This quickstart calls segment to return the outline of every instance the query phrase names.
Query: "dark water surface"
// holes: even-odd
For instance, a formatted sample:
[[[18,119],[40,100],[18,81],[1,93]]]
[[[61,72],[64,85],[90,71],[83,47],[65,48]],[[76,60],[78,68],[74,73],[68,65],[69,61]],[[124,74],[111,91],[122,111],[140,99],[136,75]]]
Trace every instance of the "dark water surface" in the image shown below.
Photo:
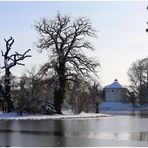
[[[87,147],[100,146],[129,146],[127,147],[134,146],[138,146],[142,147],[143,146],[148,147],[148,114],[145,112],[139,112],[137,111],[132,114],[120,115],[115,115],[112,117],[105,117],[97,119],[73,120],[38,120],[34,121],[30,120],[26,121],[0,121],[0,146],[27,147],[25,146],[34,147],[42,147],[47,146],[45,147],[53,146],[51,147],[60,146],[64,147],[66,146],[73,147],[71,146],[79,147],[83,146],[84,147],[89,146]]]

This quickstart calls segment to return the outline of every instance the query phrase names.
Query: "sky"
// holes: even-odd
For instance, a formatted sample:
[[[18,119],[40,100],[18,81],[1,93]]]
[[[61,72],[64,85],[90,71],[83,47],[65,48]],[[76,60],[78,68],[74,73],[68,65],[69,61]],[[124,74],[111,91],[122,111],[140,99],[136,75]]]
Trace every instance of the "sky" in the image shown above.
[[[134,62],[138,59],[148,57],[148,34],[145,30],[148,26],[146,23],[148,20],[148,12],[146,9],[148,2],[146,1],[25,1],[27,2],[19,1],[0,1],[0,49],[5,51],[5,45],[4,38],[8,39],[11,35],[15,40],[15,42],[12,48],[12,53],[16,51],[22,53],[31,47],[31,53],[32,57],[24,60],[23,63],[25,63],[25,67],[21,66],[17,66],[12,69],[13,74],[19,77],[27,70],[34,66],[38,67],[48,61],[48,54],[46,51],[42,53],[37,52],[37,49],[34,43],[38,40],[38,33],[34,30],[33,25],[43,17],[50,18],[54,18],[58,12],[70,15],[73,19],[81,16],[85,16],[89,18],[91,22],[93,27],[97,30],[97,38],[90,39],[96,50],[90,54],[100,60],[101,68],[99,71],[100,81],[103,86],[110,85],[116,78],[124,87],[130,84],[128,79],[127,72],[133,62]],[[0,58],[0,65],[3,66],[3,60],[4,59]]]

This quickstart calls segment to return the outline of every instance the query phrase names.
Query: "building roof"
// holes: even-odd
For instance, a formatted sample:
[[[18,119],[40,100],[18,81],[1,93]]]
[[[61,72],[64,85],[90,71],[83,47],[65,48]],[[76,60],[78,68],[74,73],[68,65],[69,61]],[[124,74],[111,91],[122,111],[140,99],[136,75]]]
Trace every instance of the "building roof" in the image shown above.
[[[115,79],[113,83],[105,87],[106,88],[123,88],[121,84],[119,83],[117,79]]]

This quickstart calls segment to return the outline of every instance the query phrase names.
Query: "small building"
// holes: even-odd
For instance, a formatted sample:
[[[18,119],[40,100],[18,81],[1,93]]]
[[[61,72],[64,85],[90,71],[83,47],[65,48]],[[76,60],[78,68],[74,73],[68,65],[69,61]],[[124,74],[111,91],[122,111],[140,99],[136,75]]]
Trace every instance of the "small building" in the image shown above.
[[[105,87],[105,101],[112,102],[123,102],[127,101],[126,92],[126,88],[125,88],[119,83],[117,79],[115,79],[113,83]]]

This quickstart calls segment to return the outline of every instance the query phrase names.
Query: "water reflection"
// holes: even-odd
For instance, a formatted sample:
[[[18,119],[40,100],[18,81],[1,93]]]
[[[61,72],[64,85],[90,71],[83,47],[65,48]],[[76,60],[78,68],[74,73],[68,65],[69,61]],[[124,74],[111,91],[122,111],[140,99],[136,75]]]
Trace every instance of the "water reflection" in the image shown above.
[[[54,134],[49,136],[53,136],[56,138],[54,138],[54,142],[51,144],[55,147],[56,146],[65,146],[66,144],[66,139],[64,137],[65,134],[64,133],[65,130],[64,125],[62,121],[63,120],[57,120],[59,121],[54,120],[53,125],[54,123],[54,128],[52,132],[53,133],[49,132],[51,133],[49,134]],[[50,141],[50,137],[49,138]]]
[[[148,132],[140,132],[139,135],[140,135],[139,138],[140,141],[148,141]]]
[[[89,131],[91,132],[87,133],[89,132],[72,132],[56,131],[25,131],[9,130],[0,130],[1,135],[3,133],[7,133],[7,138],[5,135],[5,139],[8,141],[6,143],[8,144],[9,143],[9,139],[8,135],[12,133],[17,133],[30,135],[34,136],[32,135],[49,136],[54,136],[60,138],[65,136],[66,137],[73,137],[86,138],[90,138],[107,139],[112,139],[129,140],[129,139],[133,140],[146,141],[147,143],[148,139],[148,132],[141,132],[125,133],[109,133],[105,132],[97,133]],[[64,143],[64,141],[61,142]]]
[[[6,147],[9,147],[11,143],[11,138],[9,134],[4,134],[2,138],[3,139],[3,143],[4,144],[0,143]],[[5,124],[8,129],[11,128],[11,123],[10,122],[6,122]],[[1,137],[1,136],[0,135],[0,137]]]
[[[112,118],[108,118],[81,120],[51,120],[29,121],[0,121],[0,146],[16,146],[25,147],[29,146],[32,147],[36,146],[40,147],[49,146],[55,147],[60,146],[64,147],[67,146],[71,147],[74,146],[91,146],[89,147],[96,146],[148,146],[148,125],[147,127],[148,119],[145,113],[143,119],[143,113],[138,113],[136,112],[134,116],[128,115],[123,115],[113,116]]]
[[[66,136],[70,137],[74,137],[87,138],[93,138],[104,139],[119,140],[131,140],[129,139],[134,140],[144,141],[148,142],[148,132],[139,132],[135,133],[137,132],[131,133],[102,133],[104,132],[100,133],[95,133],[91,132],[87,133],[82,133],[76,132],[78,133],[73,132],[75,133],[66,133],[65,132]]]

